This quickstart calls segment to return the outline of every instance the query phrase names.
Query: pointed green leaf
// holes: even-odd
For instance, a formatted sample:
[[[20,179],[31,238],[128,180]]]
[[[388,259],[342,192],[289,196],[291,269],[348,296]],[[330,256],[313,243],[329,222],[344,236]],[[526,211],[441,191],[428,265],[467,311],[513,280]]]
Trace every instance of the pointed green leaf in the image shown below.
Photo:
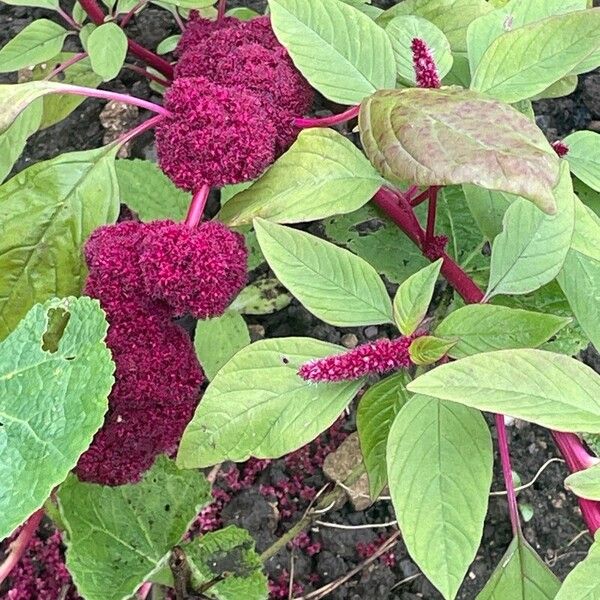
[[[382,179],[362,153],[344,136],[329,128],[317,128],[302,131],[296,141],[286,153],[282,156],[248,189],[239,193],[224,205],[219,215],[220,220],[232,226],[250,224],[255,216],[279,223],[291,223],[315,220],[356,210],[366,203],[383,183]]]
[[[54,159],[35,164],[0,186],[0,223],[3,233],[0,239],[0,339],[4,338],[34,304],[54,296],[76,295],[80,293],[87,272],[81,248],[91,232],[101,225],[115,221],[119,210],[118,188],[114,168],[115,146],[64,154]]]
[[[440,79],[446,76],[453,64],[453,58],[448,40],[442,31],[431,22],[418,16],[411,15],[395,17],[386,25],[386,32],[389,36],[396,61],[397,74],[405,81],[415,85],[416,79],[413,61],[413,54],[411,46],[413,39],[417,38],[424,41],[432,54]]]
[[[518,535],[514,539],[488,582],[476,600],[505,600],[509,598],[513,600],[553,600],[560,586],[560,582],[545,563],[540,558],[527,542],[522,535]],[[575,600],[574,596],[568,600]]]
[[[600,134],[590,131],[577,131],[566,137],[563,141],[567,144],[569,151],[566,156],[568,162],[572,173],[587,185],[600,193]]]
[[[131,160],[116,160],[115,165],[120,193],[121,202],[127,204],[139,217],[143,221],[148,221],[169,219],[175,221],[181,221],[185,218],[192,195],[176,187],[171,181],[159,168],[156,164],[148,160],[134,159]]]
[[[356,104],[378,89],[394,87],[396,78],[394,56],[390,42],[384,30],[373,22],[368,16],[340,0],[270,0],[271,22],[278,39],[287,49],[295,65],[312,85],[329,100],[348,105]]]
[[[388,478],[392,501],[402,534],[409,553],[427,577],[446,599],[454,599],[469,566],[474,559],[481,540],[492,478],[493,457],[491,436],[487,424],[479,411],[449,402],[441,402],[433,398],[417,395],[403,407],[392,425],[387,446]]]
[[[387,472],[386,449],[389,431],[396,416],[408,400],[410,396],[406,389],[406,385],[410,379],[407,373],[401,371],[380,381],[368,389],[362,397],[358,406],[356,418],[358,432],[363,459],[368,474],[369,482],[370,496],[374,500],[379,496],[387,482]]]
[[[292,296],[284,290],[277,279],[265,277],[258,279],[251,284],[245,287],[230,305],[230,309],[246,315],[260,315],[271,314],[280,310],[288,306],[292,300]]]
[[[47,19],[38,19],[27,26],[5,45],[0,50],[0,73],[4,73],[14,71],[43,62],[52,58],[61,51],[63,43],[68,32],[64,27]]]
[[[0,344],[0,447],[2,451],[0,474],[3,490],[0,496],[0,540],[6,537],[36,510],[42,506],[55,486],[62,482],[92,441],[93,436],[103,423],[113,379],[114,364],[104,341],[108,325],[97,301],[86,298],[75,299],[71,297],[35,305],[9,337]],[[54,348],[46,349],[46,335],[51,329],[50,318],[58,319],[63,311],[70,316],[60,340],[52,339]]]
[[[533,348],[539,346],[553,336],[561,329],[570,323],[571,319],[558,316],[487,304],[476,304],[462,307],[448,315],[436,329],[434,334],[456,340],[455,345],[447,352],[451,358],[461,358],[474,354],[496,350],[515,348]]]
[[[59,0],[3,0],[5,4],[16,6],[21,6],[36,7],[43,8],[51,10],[58,10],[59,6]]]
[[[195,590],[201,590],[203,585],[218,579],[217,583],[210,587],[209,596],[219,600],[266,600],[268,596],[267,578],[263,572],[263,564],[255,549],[255,544],[250,532],[232,525],[218,531],[206,533],[181,547],[184,552],[191,570],[191,587]]]
[[[565,479],[565,486],[578,496],[586,499],[600,501],[600,463],[581,471],[576,472],[572,474]]]
[[[425,317],[432,298],[435,286],[442,264],[442,258],[438,260],[411,276],[399,286],[393,302],[394,318],[399,330],[405,335],[413,334]]]
[[[567,75],[551,85],[540,93],[531,98],[532,101],[543,99],[557,98],[569,95],[576,90],[578,83],[578,79],[577,75]]]
[[[259,243],[265,257],[278,279],[309,311],[322,320],[337,326],[354,326],[393,322],[392,305],[383,282],[372,266],[350,252],[309,234],[260,219],[254,219],[254,225]]]
[[[576,74],[595,68],[587,59],[597,54],[600,44],[600,8],[573,12],[544,19],[505,33],[495,39],[483,55],[473,76],[471,88],[503,101],[511,103],[535,96],[563,77],[572,73]]]
[[[295,450],[311,441],[332,424],[363,384],[363,380],[340,383],[311,383],[301,379],[297,373],[300,366],[310,360],[344,352],[345,348],[309,338],[280,338],[259,341],[241,350],[220,370],[205,392],[192,420],[188,425],[181,441],[177,458],[178,465],[187,468],[210,466],[226,460],[241,462],[252,456],[263,458],[275,458]]]
[[[106,81],[110,80],[116,77],[120,71],[124,63],[127,51],[127,38],[122,28],[115,23],[108,22],[101,25],[92,31],[87,41],[87,49],[93,70]]]
[[[143,477],[140,482],[113,487],[81,482],[72,474],[60,488],[57,495],[62,518],[68,532],[66,563],[79,594],[87,600],[128,600],[145,580],[165,564],[171,548],[179,542],[201,508],[211,501],[210,486],[202,474],[196,471],[179,471],[172,460],[160,455],[154,465]]]
[[[181,38],[181,34],[169,36],[161,41],[158,45],[156,50],[157,54],[161,55],[169,53],[174,51],[178,44]]]
[[[469,184],[464,184],[463,189],[468,206],[479,228],[488,241],[492,241],[502,230],[503,219],[506,211],[513,201],[519,197],[501,192],[488,190]]]
[[[366,153],[378,171],[395,183],[408,182],[424,186],[470,183],[481,187],[520,195],[531,200],[547,213],[555,211],[555,201],[552,191],[559,179],[559,159],[539,128],[529,119],[513,108],[471,91],[458,88],[426,89],[413,88],[402,90],[389,90],[377,92],[362,103],[359,118],[361,140]]]
[[[212,380],[220,369],[237,352],[250,343],[250,336],[245,321],[239,313],[229,310],[222,315],[211,319],[199,320],[196,327],[194,342],[197,356],[208,379]]]
[[[581,562],[569,573],[554,600],[600,600],[600,578],[597,576],[600,571],[600,539],[596,534],[596,541],[591,547],[587,557]]]
[[[443,339],[432,336],[421,336],[413,340],[409,348],[409,354],[412,362],[417,365],[421,366],[434,364],[448,354],[449,350],[455,345],[456,341]]]
[[[575,224],[575,197],[572,191],[572,184],[566,162],[562,162],[561,178],[555,192],[557,210],[555,214],[549,215],[543,213],[530,203],[522,199],[515,200],[506,211],[503,223],[503,230],[493,241],[489,282],[486,294],[486,300],[498,294],[519,294],[531,292],[555,278],[561,270],[568,252]]]
[[[477,354],[440,366],[417,378],[407,386],[410,391],[460,403],[486,411],[500,413],[532,422],[561,431],[600,433],[600,376],[589,367],[571,357],[533,349],[512,349]]]

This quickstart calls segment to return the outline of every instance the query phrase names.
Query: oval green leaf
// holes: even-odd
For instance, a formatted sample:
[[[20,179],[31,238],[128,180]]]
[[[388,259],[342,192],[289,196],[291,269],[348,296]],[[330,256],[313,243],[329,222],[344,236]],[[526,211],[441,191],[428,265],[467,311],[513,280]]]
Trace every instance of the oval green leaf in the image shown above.
[[[413,340],[409,348],[409,353],[411,360],[415,365],[422,366],[434,364],[443,358],[456,343],[454,340],[449,340],[438,338],[434,336],[424,335]]]
[[[265,258],[281,283],[311,312],[321,320],[336,326],[356,326],[393,322],[392,305],[383,281],[372,266],[354,254],[312,235],[260,219],[254,219],[254,225],[258,241]]]
[[[569,573],[554,600],[596,600],[600,599],[600,578],[597,576],[600,571],[600,539],[596,534],[596,541],[592,545],[586,558],[581,562]]]
[[[571,357],[535,349],[512,349],[477,354],[440,366],[417,378],[407,386],[410,391],[456,402],[483,410],[507,415],[561,431],[600,433],[600,376],[589,367]]]
[[[591,500],[600,501],[600,463],[596,465],[584,470],[573,473],[565,479],[565,486],[578,496],[584,498]]]
[[[600,193],[600,134],[590,131],[577,131],[566,137],[563,141],[567,144],[569,151],[566,156],[568,162],[572,173],[587,185]]]
[[[183,468],[195,468],[209,466],[228,460],[242,462],[252,456],[260,458],[275,458],[295,450],[311,441],[334,422],[363,384],[363,380],[341,383],[310,383],[300,378],[297,373],[300,366],[310,360],[344,352],[345,348],[309,338],[279,338],[259,341],[241,350],[220,370],[205,392],[193,418],[186,428],[179,447],[177,462]]]
[[[408,551],[425,575],[438,589],[447,600],[454,598],[469,566],[474,559],[481,540],[492,478],[493,452],[489,428],[480,412],[457,404],[417,395],[404,406],[392,424],[387,447],[388,475],[390,492],[397,519]]]
[[[443,88],[438,90],[412,88],[403,90],[390,90],[377,92],[362,103],[359,118],[361,140],[366,153],[377,170],[390,180],[399,184],[406,181],[423,186],[471,183],[487,189],[508,192],[530,199],[543,210],[550,213],[556,208],[552,191],[559,178],[559,159],[539,128],[528,118],[511,107],[471,91],[457,88]]]
[[[34,306],[13,332],[0,346],[0,446],[2,450],[0,473],[3,489],[0,499],[0,540],[6,537],[46,501],[54,487],[63,481],[90,444],[95,433],[102,426],[113,381],[114,364],[104,340],[108,326],[97,301],[87,298],[71,298],[53,300]],[[44,348],[45,334],[51,330],[51,317],[60,318],[58,312],[68,314],[69,318],[60,340],[53,340],[56,346],[53,352]]]
[[[329,100],[348,105],[357,104],[378,89],[394,87],[396,79],[394,56],[390,42],[384,30],[373,22],[367,15],[339,0],[270,0],[269,4],[273,29],[280,42],[286,47],[295,65],[312,85]]]
[[[127,38],[122,28],[115,23],[104,23],[92,31],[87,41],[87,49],[91,63],[92,69],[105,81],[111,80],[117,76],[123,65],[126,57],[127,49]]]

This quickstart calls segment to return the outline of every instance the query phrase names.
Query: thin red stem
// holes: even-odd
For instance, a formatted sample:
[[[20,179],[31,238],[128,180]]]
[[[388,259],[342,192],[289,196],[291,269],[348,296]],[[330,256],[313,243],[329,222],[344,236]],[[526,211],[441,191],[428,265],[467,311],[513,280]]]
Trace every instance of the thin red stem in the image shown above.
[[[128,39],[128,45],[130,52],[139,58],[165,76],[168,80],[172,81],[174,74],[174,70],[172,65],[167,61],[131,39]],[[80,4],[92,22],[97,25],[101,25],[104,21],[105,17],[104,11],[100,7],[95,0],[80,0]]]
[[[170,85],[170,82],[157,76],[150,72],[146,69],[137,65],[125,63],[124,68],[135,72],[160,85],[167,87]]]
[[[423,202],[429,199],[429,188],[426,189],[426,190],[419,194],[415,197],[411,199],[410,203],[412,207],[416,207],[417,206]]]
[[[180,15],[176,11],[172,14],[177,24],[181,31],[181,32],[185,32],[186,28],[185,24],[182,19]]]
[[[30,517],[21,530],[16,538],[9,546],[9,553],[5,560],[0,566],[0,584],[4,581],[19,562],[26,550],[41,521],[44,514],[43,509],[39,509]]]
[[[225,17],[226,7],[226,0],[219,0],[218,7],[217,20],[220,21]]]
[[[210,187],[205,183],[198,191],[194,193],[193,197],[188,210],[188,213],[185,220],[185,224],[192,228],[197,226],[202,218],[210,190]]]
[[[148,0],[140,0],[121,20],[119,24],[121,28],[125,28],[136,13],[136,12],[146,4]]]
[[[352,107],[341,113],[327,117],[321,118],[294,118],[294,125],[299,128],[326,127],[346,122],[358,116],[361,107],[358,105]]]
[[[80,30],[81,26],[65,11],[60,7],[56,9],[58,13],[68,24],[76,30]]]
[[[57,75],[64,71],[74,64],[84,59],[88,56],[88,52],[82,52],[76,54],[72,57],[59,65],[43,79],[48,80],[48,81],[52,79]]]
[[[117,144],[122,145],[126,143],[144,132],[153,128],[164,119],[164,115],[157,115],[143,122],[134,128],[120,136],[116,141]]]
[[[426,242],[431,242],[434,240],[435,232],[436,212],[437,206],[437,196],[439,188],[437,186],[433,186],[429,188],[429,201],[427,219],[425,238]]]
[[[511,461],[504,415],[496,414],[495,421],[498,438],[498,444],[502,467],[504,481],[507,494],[509,512],[513,533],[515,536],[520,533],[521,527],[514,483],[512,473]]]

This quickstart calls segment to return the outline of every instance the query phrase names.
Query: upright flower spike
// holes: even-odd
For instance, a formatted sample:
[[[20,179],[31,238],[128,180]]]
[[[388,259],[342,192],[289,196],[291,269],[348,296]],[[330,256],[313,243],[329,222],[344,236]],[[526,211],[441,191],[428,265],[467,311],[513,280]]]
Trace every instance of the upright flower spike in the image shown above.
[[[435,61],[428,46],[422,39],[414,38],[411,43],[411,47],[413,55],[413,64],[416,78],[417,86],[424,88],[437,88],[441,87],[441,83]]]
[[[325,381],[332,382],[355,380],[370,374],[380,374],[410,367],[412,363],[409,353],[409,348],[415,336],[402,336],[392,340],[382,339],[359,346],[345,353],[307,362],[301,366],[298,372],[299,376],[308,381],[317,382]]]

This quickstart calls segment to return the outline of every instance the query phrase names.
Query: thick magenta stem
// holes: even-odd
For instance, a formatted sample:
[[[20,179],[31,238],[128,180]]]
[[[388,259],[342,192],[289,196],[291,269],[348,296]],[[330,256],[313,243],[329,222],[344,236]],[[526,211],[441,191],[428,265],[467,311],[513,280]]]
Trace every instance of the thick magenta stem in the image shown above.
[[[412,207],[416,207],[417,206],[423,202],[429,199],[429,188],[427,189],[410,200],[410,203]]]
[[[9,546],[9,553],[5,560],[0,566],[0,584],[4,581],[19,562],[25,552],[43,517],[44,513],[43,509],[38,509],[29,519],[25,524],[14,541]]]
[[[426,229],[425,239],[429,244],[434,240],[435,232],[436,212],[437,206],[437,202],[438,186],[433,186],[429,188],[429,200]]]
[[[194,193],[193,197],[188,210],[188,213],[185,220],[185,224],[192,228],[197,226],[202,218],[210,190],[210,187],[205,183],[198,191]]]
[[[502,467],[503,475],[508,502],[509,512],[513,533],[513,535],[517,535],[521,530],[517,501],[512,472],[511,462],[504,415],[496,414],[495,421],[498,438],[498,444]]]
[[[350,108],[342,113],[322,118],[298,118],[294,119],[294,125],[299,128],[326,127],[333,125],[340,124],[350,120],[358,116],[361,107],[358,105]]]
[[[173,67],[169,62],[132,40],[128,38],[128,45],[130,52],[139,58],[165,76],[167,79],[172,80],[174,75],[174,71]],[[104,12],[97,3],[96,0],[80,0],[80,4],[92,22],[97,25],[104,23],[105,16]]]
[[[88,56],[88,52],[82,52],[76,54],[66,61],[59,65],[44,78],[46,80],[51,80],[57,75],[64,71],[74,64],[84,59]]]

